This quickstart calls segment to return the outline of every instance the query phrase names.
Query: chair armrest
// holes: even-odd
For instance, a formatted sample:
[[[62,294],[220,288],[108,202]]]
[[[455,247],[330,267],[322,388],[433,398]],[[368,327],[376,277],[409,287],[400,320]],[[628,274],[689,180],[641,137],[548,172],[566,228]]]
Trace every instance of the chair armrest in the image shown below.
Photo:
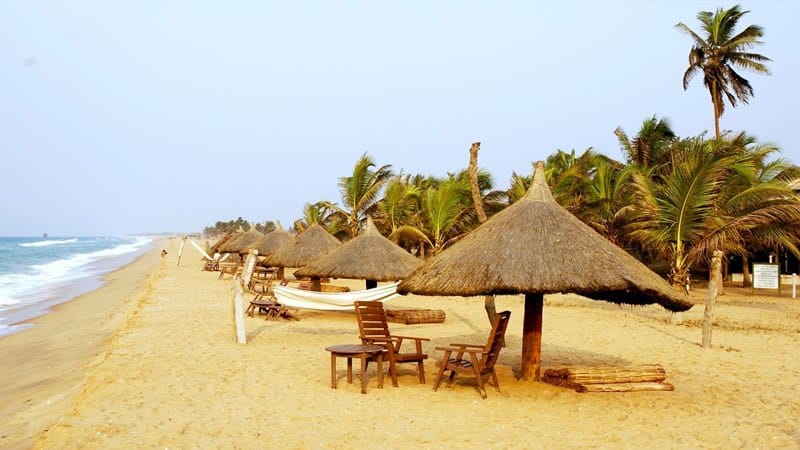
[[[409,339],[419,341],[430,341],[430,339],[428,338],[411,337],[407,336],[392,335],[392,338],[407,339]]]
[[[469,344],[457,343],[451,343],[448,345],[452,346],[456,346],[464,348],[470,348],[483,349],[484,345]]]

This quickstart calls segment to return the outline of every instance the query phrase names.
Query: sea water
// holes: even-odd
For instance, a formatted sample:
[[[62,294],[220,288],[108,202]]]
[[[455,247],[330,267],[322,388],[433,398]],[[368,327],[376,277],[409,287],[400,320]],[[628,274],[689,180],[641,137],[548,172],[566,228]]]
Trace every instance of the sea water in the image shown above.
[[[0,337],[22,330],[30,325],[21,322],[46,313],[52,305],[64,302],[101,286],[103,275],[131,262],[153,245],[150,237],[54,237],[44,238],[22,237],[0,237]]]

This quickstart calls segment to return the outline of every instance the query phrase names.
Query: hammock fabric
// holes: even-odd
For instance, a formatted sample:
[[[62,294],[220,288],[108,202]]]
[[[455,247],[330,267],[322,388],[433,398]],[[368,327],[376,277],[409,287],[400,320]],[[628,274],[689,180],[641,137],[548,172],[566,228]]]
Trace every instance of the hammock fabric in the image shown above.
[[[283,286],[277,286],[273,288],[274,295],[281,305],[294,308],[333,311],[354,311],[354,301],[378,301],[383,302],[398,296],[396,291],[399,282],[388,285],[366,290],[340,293],[327,293],[310,291]]]

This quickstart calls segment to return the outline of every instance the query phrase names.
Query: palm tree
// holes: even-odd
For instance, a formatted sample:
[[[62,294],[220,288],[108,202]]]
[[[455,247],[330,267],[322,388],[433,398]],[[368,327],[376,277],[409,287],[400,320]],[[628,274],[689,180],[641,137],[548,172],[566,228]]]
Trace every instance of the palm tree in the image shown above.
[[[666,162],[668,158],[669,145],[676,137],[667,119],[659,119],[654,115],[643,122],[636,136],[631,140],[620,126],[613,130],[618,139],[621,149],[625,155],[628,163],[637,165],[644,168],[648,168],[652,165],[657,165]]]
[[[702,72],[704,84],[709,91],[714,111],[715,137],[720,138],[719,120],[725,109],[725,99],[735,108],[738,100],[746,104],[753,95],[753,89],[749,82],[735,71],[734,67],[769,75],[769,69],[762,63],[771,60],[763,55],[747,51],[752,47],[763,42],[757,40],[763,36],[763,28],[756,25],[747,26],[743,31],[734,34],[737,23],[748,11],[743,11],[736,5],[728,9],[718,8],[715,14],[709,11],[700,11],[697,16],[705,33],[705,37],[700,36],[683,23],[676,24],[677,28],[690,36],[695,41],[689,53],[689,66],[683,75],[683,86],[685,90],[693,77]]]
[[[711,229],[703,239],[696,243],[689,256],[697,260],[701,255],[707,257],[716,248],[743,258],[743,286],[749,286],[750,282],[748,258],[753,250],[781,248],[787,249],[796,255],[800,254],[797,244],[800,236],[797,225],[800,221],[800,200],[789,184],[798,174],[798,169],[781,159],[769,160],[770,156],[779,150],[771,144],[756,145],[753,138],[742,133],[734,138],[721,143],[723,152],[744,155],[747,159],[728,175],[718,198],[718,212],[724,219],[718,227]]]
[[[332,202],[328,206],[342,215],[346,223],[348,233],[351,238],[358,234],[361,224],[365,220],[369,210],[374,207],[384,186],[392,178],[391,165],[385,165],[373,170],[375,164],[365,152],[356,163],[350,176],[339,178],[339,186],[345,210]]]
[[[688,257],[690,249],[707,235],[709,229],[723,224],[717,213],[717,197],[729,168],[740,162],[734,157],[720,157],[709,150],[709,144],[699,139],[694,139],[679,154],[674,156],[670,172],[658,183],[640,172],[633,175],[635,217],[626,226],[627,236],[647,249],[657,252],[670,261],[670,277],[674,285],[681,286],[694,261]]]
[[[425,190],[422,196],[421,206],[418,212],[409,222],[398,227],[390,237],[396,241],[405,241],[416,242],[420,249],[420,256],[425,256],[424,246],[430,248],[432,254],[436,255],[460,238],[470,229],[469,225],[474,215],[474,210],[471,206],[471,193],[468,180],[451,175],[448,179],[438,180]]]
[[[421,188],[410,183],[410,176],[401,174],[389,181],[386,187],[383,198],[378,203],[378,210],[380,221],[387,230],[389,235],[394,234],[398,227],[409,222],[414,215],[419,211],[421,199]]]

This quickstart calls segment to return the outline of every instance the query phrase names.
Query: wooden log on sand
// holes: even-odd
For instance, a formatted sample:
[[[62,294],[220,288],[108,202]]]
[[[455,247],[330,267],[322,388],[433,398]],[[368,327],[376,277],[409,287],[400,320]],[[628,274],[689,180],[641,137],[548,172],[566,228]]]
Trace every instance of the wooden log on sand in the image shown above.
[[[577,392],[623,392],[646,391],[674,391],[674,386],[668,383],[660,382],[640,382],[636,383],[620,383],[598,384],[580,384],[576,389]]]
[[[421,309],[399,310],[388,310],[387,308],[386,313],[388,322],[408,324],[433,323],[441,323],[445,321],[446,316],[444,311],[440,310]]]
[[[545,375],[550,379],[559,378],[565,378],[574,383],[583,384],[625,383],[640,382],[663,382],[666,378],[666,373],[663,367],[659,365],[642,365],[640,366],[617,367],[611,366],[579,367],[575,367],[559,369],[549,369],[545,371]]]

